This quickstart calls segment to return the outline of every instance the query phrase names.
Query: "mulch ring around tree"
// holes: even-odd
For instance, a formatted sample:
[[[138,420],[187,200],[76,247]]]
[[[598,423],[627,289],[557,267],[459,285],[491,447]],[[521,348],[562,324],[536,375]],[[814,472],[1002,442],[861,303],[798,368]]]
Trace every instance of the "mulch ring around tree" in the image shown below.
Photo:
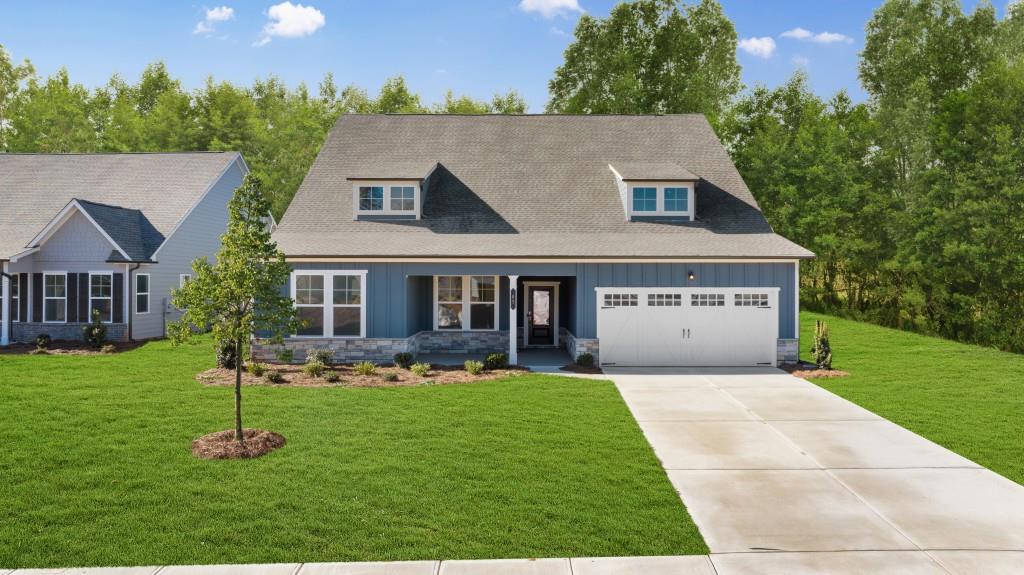
[[[192,452],[194,456],[203,459],[242,459],[259,457],[285,445],[286,441],[282,435],[274,432],[259,429],[245,428],[243,432],[243,441],[236,440],[234,430],[228,430],[212,433],[201,437],[192,441]]]
[[[13,355],[43,354],[48,355],[107,355],[131,350],[144,345],[146,341],[120,342],[108,342],[103,345],[108,351],[97,348],[80,341],[71,341],[55,340],[46,348],[42,351],[37,351],[35,344],[23,343],[13,343],[5,347],[0,347],[0,355],[8,354]]]
[[[265,364],[266,371],[277,371],[282,378],[280,383],[270,382],[265,375],[257,376],[246,371],[242,372],[242,385],[247,386],[337,387],[401,387],[436,384],[449,384],[472,383],[497,379],[529,373],[525,368],[512,367],[507,369],[484,371],[476,375],[468,373],[460,366],[433,365],[426,376],[419,376],[408,370],[392,366],[377,366],[372,375],[361,375],[356,373],[353,365],[342,365],[336,364],[328,366],[322,375],[314,376],[303,373],[303,365],[283,364]],[[196,378],[201,384],[211,386],[233,386],[235,381],[235,370],[213,368],[197,374]]]
[[[811,363],[800,362],[795,364],[780,364],[779,368],[785,370],[795,377],[804,378],[828,378],[845,377],[851,375],[847,372],[834,369],[823,369]]]

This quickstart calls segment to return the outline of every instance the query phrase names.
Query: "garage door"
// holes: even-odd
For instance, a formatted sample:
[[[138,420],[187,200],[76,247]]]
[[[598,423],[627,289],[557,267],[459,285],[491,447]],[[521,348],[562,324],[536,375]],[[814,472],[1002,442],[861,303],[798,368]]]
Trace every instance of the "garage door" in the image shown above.
[[[777,356],[779,288],[597,288],[597,331],[601,365],[636,366],[744,366],[775,365]]]

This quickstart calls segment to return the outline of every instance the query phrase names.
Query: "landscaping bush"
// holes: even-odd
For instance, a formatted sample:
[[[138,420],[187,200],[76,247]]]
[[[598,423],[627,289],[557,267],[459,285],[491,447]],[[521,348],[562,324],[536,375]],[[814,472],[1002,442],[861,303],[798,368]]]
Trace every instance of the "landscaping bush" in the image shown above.
[[[108,354],[112,354],[116,352],[116,347],[112,344],[106,344],[100,347],[101,353]]]
[[[306,363],[319,363],[325,365],[327,365],[331,363],[333,359],[333,351],[326,348],[310,348],[306,354]]]
[[[416,375],[422,377],[424,377],[430,372],[431,366],[429,363],[423,363],[417,362],[410,366],[410,371]]]
[[[367,376],[372,375],[376,372],[376,366],[374,363],[367,361],[363,361],[358,363],[354,365],[354,372],[359,375]]]
[[[480,374],[484,370],[484,366],[483,362],[478,361],[474,360],[466,360],[464,364],[464,368],[468,373],[472,375],[476,375]]]
[[[576,364],[582,367],[593,367],[594,363],[594,356],[590,353],[582,353],[577,356],[576,360]]]
[[[337,383],[341,381],[341,379],[338,373],[332,371],[328,372],[324,375],[324,380],[329,383]]]
[[[393,360],[395,365],[403,369],[408,369],[412,363],[414,358],[413,354],[408,352],[400,352],[393,355]]]
[[[286,347],[281,347],[275,354],[278,361],[282,363],[289,364],[294,361],[294,350]]]
[[[37,348],[43,350],[48,349],[52,342],[52,339],[50,335],[43,333],[36,336],[35,340],[35,344]]]
[[[821,320],[816,320],[816,327],[811,350],[811,355],[814,362],[820,369],[831,369],[832,363],[832,351],[830,345],[830,330],[827,323]]]
[[[257,362],[251,362],[247,365],[247,369],[249,373],[257,377],[261,377],[265,373],[267,369],[267,365]]]
[[[484,365],[485,369],[490,370],[505,369],[509,366],[508,355],[505,353],[491,353],[485,358]]]
[[[91,322],[82,328],[83,336],[84,341],[93,348],[101,348],[106,340],[106,327],[101,320],[99,311],[94,309],[92,312],[92,316]]]
[[[217,367],[232,370],[236,368],[236,364],[239,359],[237,356],[234,342],[229,340],[225,340],[217,342]]]
[[[324,363],[317,361],[310,361],[303,366],[302,371],[307,375],[313,377],[321,377],[327,369]]]
[[[393,372],[386,372],[381,375],[382,380],[388,382],[394,382],[400,380],[397,374]]]
[[[281,372],[277,370],[269,370],[264,373],[263,378],[266,382],[273,384],[279,384],[284,383],[284,378]]]

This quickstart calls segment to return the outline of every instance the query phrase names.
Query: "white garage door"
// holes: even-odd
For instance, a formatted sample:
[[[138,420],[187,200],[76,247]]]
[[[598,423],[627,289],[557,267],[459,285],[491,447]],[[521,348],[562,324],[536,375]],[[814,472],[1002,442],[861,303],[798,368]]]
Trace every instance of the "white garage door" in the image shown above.
[[[597,288],[597,329],[600,363],[604,365],[633,366],[741,366],[776,365],[777,354],[779,288]]]

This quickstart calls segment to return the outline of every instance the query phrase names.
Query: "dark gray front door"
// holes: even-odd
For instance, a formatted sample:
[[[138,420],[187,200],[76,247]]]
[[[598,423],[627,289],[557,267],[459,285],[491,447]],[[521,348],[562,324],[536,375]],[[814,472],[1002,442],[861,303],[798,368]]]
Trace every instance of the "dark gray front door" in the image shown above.
[[[553,287],[532,287],[529,293],[527,315],[528,315],[529,345],[554,345],[554,320],[553,316],[554,310]]]

